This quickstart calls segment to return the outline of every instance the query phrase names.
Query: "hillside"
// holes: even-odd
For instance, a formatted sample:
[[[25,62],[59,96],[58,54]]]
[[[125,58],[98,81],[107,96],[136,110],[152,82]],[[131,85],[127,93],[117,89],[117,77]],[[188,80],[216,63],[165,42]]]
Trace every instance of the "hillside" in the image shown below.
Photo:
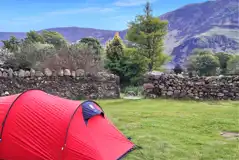
[[[207,1],[203,3],[190,4],[178,9],[160,16],[159,19],[166,20],[170,23],[168,27],[169,31],[165,39],[165,53],[173,55],[174,58],[172,64],[176,63],[183,62],[186,57],[191,54],[192,50],[195,48],[202,48],[211,49],[215,51],[227,51],[231,53],[238,52],[239,50],[239,10],[238,8],[239,4],[239,0],[217,0],[213,1]],[[105,42],[113,37],[116,31],[94,29],[90,28],[68,27],[60,27],[62,28],[57,28],[45,29],[47,30],[56,31],[60,33],[70,42],[74,42],[84,37],[94,37],[100,40],[101,44],[105,44]],[[0,32],[0,39],[3,40],[8,39],[12,34],[18,38],[24,38],[26,33],[14,33]],[[125,31],[120,31],[120,35],[123,39],[127,31],[128,30],[123,30]]]
[[[169,21],[169,32],[166,38],[165,43],[165,51],[175,56],[174,62],[182,61],[191,53],[194,48],[201,48],[210,49],[214,51],[227,51],[233,53],[239,51],[239,12],[238,8],[239,4],[239,0],[218,0],[214,1],[209,1],[202,3],[193,4],[185,6],[176,10],[160,16],[160,19]]]

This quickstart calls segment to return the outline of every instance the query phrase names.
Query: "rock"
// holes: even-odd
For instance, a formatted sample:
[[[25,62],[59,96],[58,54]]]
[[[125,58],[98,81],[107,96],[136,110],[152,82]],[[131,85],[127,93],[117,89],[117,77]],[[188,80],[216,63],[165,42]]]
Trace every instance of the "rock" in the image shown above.
[[[52,76],[52,72],[49,68],[45,68],[44,70],[44,74],[49,77]]]
[[[25,75],[25,71],[21,69],[20,69],[18,73],[18,77],[24,77]]]
[[[175,95],[179,95],[180,94],[180,90],[175,90],[174,93]]]
[[[11,79],[13,76],[13,71],[10,67],[8,70],[8,74]]]
[[[0,95],[2,96],[6,96],[10,95],[8,91],[5,91],[5,92]]]
[[[85,75],[85,71],[81,69],[77,69],[76,72],[76,76],[79,77],[83,77]]]
[[[5,78],[9,77],[8,76],[8,73],[7,72],[3,72],[2,76]]]
[[[33,69],[31,69],[30,72],[30,76],[33,77],[35,76],[36,71]]]
[[[14,71],[13,74],[15,77],[18,77],[18,72],[16,71]]]
[[[35,74],[36,77],[43,77],[45,75],[40,71],[36,71]]]
[[[167,94],[168,96],[172,96],[174,94],[173,91],[168,91]]]
[[[147,83],[143,85],[143,88],[146,90],[150,89],[154,89],[154,85],[151,83]]]
[[[72,71],[71,74],[72,77],[76,77],[76,71]]]
[[[217,96],[219,97],[223,97],[224,95],[224,93],[218,93]]]
[[[64,74],[63,70],[59,70],[57,74],[59,76],[64,76]]]
[[[25,71],[25,77],[30,77],[31,76],[31,72],[29,71]]]
[[[195,76],[197,77],[183,77],[178,75],[172,74],[165,74],[155,75],[151,74],[146,76],[145,80],[145,84],[154,84],[154,88],[152,89],[148,89],[144,87],[144,92],[147,93],[145,97],[149,97],[149,94],[153,94],[163,96],[168,96],[174,98],[190,98],[195,100],[213,99],[217,100],[219,99],[223,99],[227,100],[230,99],[234,100],[237,95],[235,94],[239,92],[239,80],[238,76],[221,76],[201,77]]]
[[[65,69],[64,72],[64,76],[71,76],[71,71],[69,69]]]

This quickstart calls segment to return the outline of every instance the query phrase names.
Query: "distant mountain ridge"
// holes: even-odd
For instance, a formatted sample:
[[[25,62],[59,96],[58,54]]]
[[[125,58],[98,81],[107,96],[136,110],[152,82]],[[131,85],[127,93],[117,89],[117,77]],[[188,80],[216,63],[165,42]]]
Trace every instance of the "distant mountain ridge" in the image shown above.
[[[191,4],[184,6],[176,10],[172,11],[158,17],[163,20],[167,20],[169,22],[168,29],[168,33],[165,39],[165,53],[172,55],[174,57],[172,63],[173,64],[183,62],[191,53],[193,49],[198,48],[206,49],[210,49],[214,51],[226,51],[232,53],[239,52],[239,10],[238,8],[239,4],[239,0],[216,0],[212,1],[207,1],[203,3],[199,3]],[[112,39],[116,31],[112,30],[103,30],[90,28],[70,27],[61,27],[57,28],[52,28],[45,30],[56,31],[60,33],[70,42],[75,42],[80,39],[84,37],[94,37],[98,39],[104,45],[106,41]],[[24,38],[26,33],[20,32],[11,33],[9,32],[0,32],[0,39],[5,40],[9,38],[12,34],[18,38]],[[123,40],[128,30],[118,31]]]

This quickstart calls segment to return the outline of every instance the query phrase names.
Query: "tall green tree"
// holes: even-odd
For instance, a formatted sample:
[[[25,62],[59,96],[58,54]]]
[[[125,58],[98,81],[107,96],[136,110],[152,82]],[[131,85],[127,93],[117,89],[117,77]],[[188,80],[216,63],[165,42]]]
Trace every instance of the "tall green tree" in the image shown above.
[[[10,52],[14,52],[18,50],[19,48],[20,42],[15,36],[11,36],[9,40],[2,40],[3,44],[4,44],[3,48],[8,49]]]
[[[119,61],[121,57],[122,57],[124,53],[123,54],[124,50],[124,45],[121,38],[120,37],[118,33],[119,32],[117,32],[112,40],[107,43],[106,46],[106,58],[111,61],[113,62],[115,61]]]
[[[221,73],[224,74],[227,72],[227,66],[228,62],[232,56],[233,55],[231,55],[227,53],[221,52],[219,52],[214,55],[217,56],[219,60],[220,63]]]
[[[219,58],[209,52],[201,51],[203,52],[199,52],[190,56],[188,61],[187,66],[188,71],[193,72],[191,71],[195,71],[201,76],[210,76],[215,75],[217,74],[217,70],[220,66]]]
[[[56,49],[63,48],[61,47],[67,46],[67,42],[65,38],[60,33],[52,31],[48,31],[44,30],[41,34],[44,39],[44,40],[46,43],[54,45]]]
[[[122,86],[131,85],[139,85],[142,79],[142,74],[146,72],[145,71],[147,64],[147,59],[143,57],[138,54],[138,50],[135,48],[127,48],[122,41],[118,33],[116,33],[113,39],[107,43],[106,48],[106,55],[105,68],[109,70],[120,77],[120,82]]]
[[[151,4],[148,1],[145,6],[144,13],[144,15],[138,15],[135,20],[129,23],[129,28],[126,37],[128,40],[136,44],[136,46],[138,49],[140,54],[148,59],[148,70],[151,71],[159,67],[166,62],[169,58],[169,57],[164,54],[163,53],[163,41],[164,37],[167,33],[167,26],[168,22],[164,21],[161,21],[158,17],[154,17],[152,14]]]

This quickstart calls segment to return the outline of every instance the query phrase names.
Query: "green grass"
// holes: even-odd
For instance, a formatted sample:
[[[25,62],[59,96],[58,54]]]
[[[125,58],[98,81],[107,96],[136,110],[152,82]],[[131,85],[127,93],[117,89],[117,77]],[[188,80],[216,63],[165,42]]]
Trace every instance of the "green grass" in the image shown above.
[[[239,102],[204,102],[184,101],[162,100],[147,100],[102,100],[98,101],[103,108],[107,115],[113,122],[126,136],[131,136],[134,143],[143,147],[140,151],[136,150],[127,155],[126,160],[236,160],[239,156],[239,141],[235,139],[233,140],[226,139],[220,135],[220,131],[239,131]]]

